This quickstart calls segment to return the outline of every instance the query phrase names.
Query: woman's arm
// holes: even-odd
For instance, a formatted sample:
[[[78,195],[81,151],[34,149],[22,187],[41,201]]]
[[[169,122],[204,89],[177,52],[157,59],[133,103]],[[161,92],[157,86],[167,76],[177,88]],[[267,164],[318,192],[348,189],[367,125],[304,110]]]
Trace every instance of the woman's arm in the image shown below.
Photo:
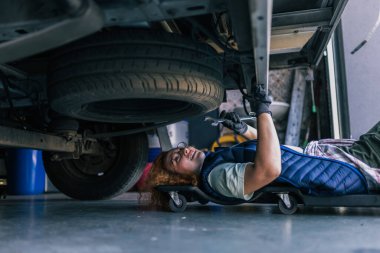
[[[268,184],[278,177],[281,172],[281,156],[279,140],[273,122],[269,108],[271,101],[263,85],[256,85],[256,86],[253,92],[253,100],[250,105],[253,105],[253,109],[257,116],[257,131],[240,120],[239,116],[235,113],[222,111],[219,117],[226,120],[223,123],[224,126],[229,128],[249,139],[258,139],[257,149],[254,164],[247,164],[244,173],[244,194],[250,194]]]
[[[281,171],[281,156],[280,147],[277,134],[273,122],[272,117],[267,113],[261,113],[258,117],[258,131],[258,139],[257,150],[255,158],[254,164],[249,164],[246,166],[244,180],[244,194],[250,194],[268,184],[274,180],[280,175]]]
[[[257,139],[257,130],[249,125],[246,126],[248,127],[246,132],[242,134],[240,134],[249,140],[253,140]]]
[[[257,139],[257,129],[248,125],[247,124],[248,128],[247,131],[241,135],[250,140],[254,140]],[[283,145],[289,148],[298,152],[303,153],[303,149],[299,147],[295,146],[285,145]]]

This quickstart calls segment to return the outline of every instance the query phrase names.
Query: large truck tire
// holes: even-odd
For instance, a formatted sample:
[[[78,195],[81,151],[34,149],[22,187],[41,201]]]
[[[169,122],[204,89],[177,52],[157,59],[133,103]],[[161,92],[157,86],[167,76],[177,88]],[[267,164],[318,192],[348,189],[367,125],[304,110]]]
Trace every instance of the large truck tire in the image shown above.
[[[55,153],[49,152],[43,152],[44,167],[47,175],[55,187],[63,193],[73,198],[83,200],[94,200],[107,199],[118,195],[130,189],[139,179],[147,162],[148,148],[148,141],[145,133],[115,138],[107,140],[99,141],[103,148],[103,153],[97,156],[91,155],[83,155],[78,159],[66,159],[55,162],[52,158]]]
[[[222,101],[224,93],[222,86],[222,74],[223,68],[221,60],[213,49],[206,44],[193,41],[176,34],[157,31],[136,29],[128,30],[119,29],[117,30],[103,31],[69,45],[58,52],[52,59],[49,80],[48,92],[51,107],[59,113],[76,118],[93,121],[120,123],[143,122],[160,122],[184,118],[205,113],[218,107]]]

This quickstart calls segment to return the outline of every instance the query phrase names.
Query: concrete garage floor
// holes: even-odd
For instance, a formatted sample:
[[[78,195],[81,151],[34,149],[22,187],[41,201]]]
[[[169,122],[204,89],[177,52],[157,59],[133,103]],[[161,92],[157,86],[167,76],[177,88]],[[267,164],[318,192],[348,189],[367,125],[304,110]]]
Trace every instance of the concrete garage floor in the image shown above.
[[[136,194],[128,193],[112,200],[92,202],[71,200],[59,194],[30,197],[11,197],[0,201],[0,252],[39,252],[79,253],[106,252],[118,253],[123,252],[237,252],[335,252],[376,253],[380,252],[380,208],[305,208],[296,214],[289,216],[280,214],[276,206],[222,206],[210,204],[205,206],[193,204],[183,213],[173,213],[150,211],[136,201]]]

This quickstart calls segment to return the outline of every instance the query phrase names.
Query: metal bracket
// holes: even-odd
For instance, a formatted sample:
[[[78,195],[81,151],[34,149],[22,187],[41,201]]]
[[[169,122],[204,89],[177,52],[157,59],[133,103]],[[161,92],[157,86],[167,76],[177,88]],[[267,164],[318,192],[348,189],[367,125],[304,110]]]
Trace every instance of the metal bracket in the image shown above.
[[[307,74],[305,78],[306,81],[312,81],[316,80],[314,78],[314,71],[313,69],[309,67],[308,69],[307,67]]]
[[[80,142],[75,142],[75,150],[73,154],[73,158],[75,159],[79,159],[80,155],[82,152],[82,146]]]
[[[174,202],[177,206],[181,205],[181,203],[178,196],[178,192],[174,191],[170,191],[169,194],[170,197]]]
[[[277,195],[284,203],[287,208],[291,208],[291,202],[290,204],[289,194],[287,193],[278,193]]]
[[[91,139],[85,138],[78,134],[66,136],[62,136],[50,134],[46,134],[33,131],[26,130],[13,128],[4,126],[0,126],[0,146],[8,147],[12,147],[27,148],[36,149],[59,152],[63,152],[74,153],[78,157],[82,154],[95,154],[101,152],[102,148],[96,141]],[[83,145],[87,141],[92,141],[92,144]]]

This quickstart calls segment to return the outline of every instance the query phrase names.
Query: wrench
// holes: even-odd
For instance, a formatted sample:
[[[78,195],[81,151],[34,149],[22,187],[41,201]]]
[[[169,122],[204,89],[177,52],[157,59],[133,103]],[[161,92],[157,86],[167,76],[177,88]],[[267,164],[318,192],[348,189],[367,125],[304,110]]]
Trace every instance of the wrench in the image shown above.
[[[218,125],[223,123],[226,119],[215,118],[207,116],[205,116],[204,121],[210,121],[212,126],[218,126]],[[244,117],[240,118],[241,121],[250,120],[254,119],[254,117]]]

